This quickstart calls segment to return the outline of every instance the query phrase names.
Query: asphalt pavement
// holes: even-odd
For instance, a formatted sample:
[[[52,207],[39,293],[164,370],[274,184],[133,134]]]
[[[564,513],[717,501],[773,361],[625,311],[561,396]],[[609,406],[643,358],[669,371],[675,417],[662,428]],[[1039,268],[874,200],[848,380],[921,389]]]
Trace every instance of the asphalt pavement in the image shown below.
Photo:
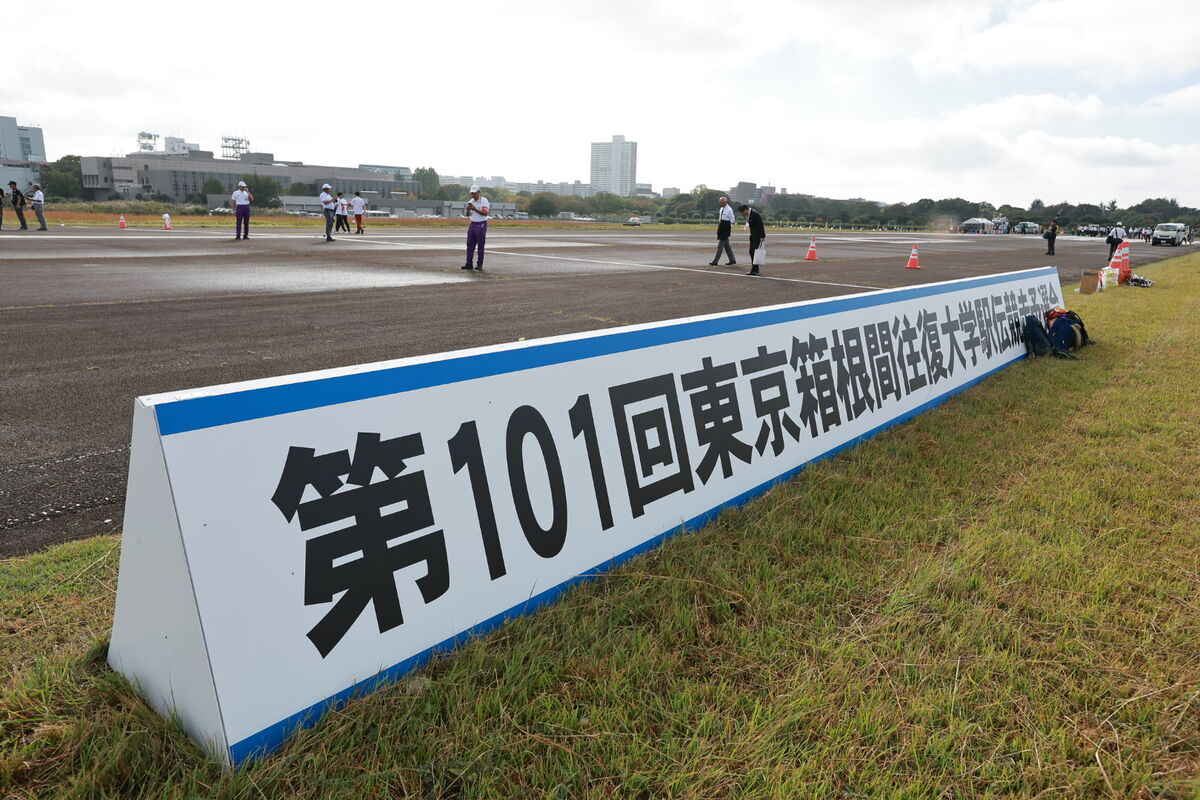
[[[1041,237],[882,233],[817,235],[818,261],[806,261],[809,234],[769,233],[762,277],[747,277],[746,232],[735,229],[736,267],[709,267],[717,243],[712,230],[507,229],[497,224],[489,233],[484,272],[464,271],[464,232],[441,229],[379,228],[326,243],[320,230],[255,228],[250,241],[235,241],[226,231],[74,228],[58,227],[45,232],[0,230],[0,558],[31,552],[57,542],[121,530],[133,401],[141,395],[583,331],[1010,271],[1054,264],[1067,285],[1078,281],[1082,269],[1104,265],[1108,250],[1102,239],[1059,237],[1056,257],[1046,257]],[[1138,242],[1131,245],[1134,268],[1181,252]],[[921,270],[904,269],[913,244],[919,248]]]

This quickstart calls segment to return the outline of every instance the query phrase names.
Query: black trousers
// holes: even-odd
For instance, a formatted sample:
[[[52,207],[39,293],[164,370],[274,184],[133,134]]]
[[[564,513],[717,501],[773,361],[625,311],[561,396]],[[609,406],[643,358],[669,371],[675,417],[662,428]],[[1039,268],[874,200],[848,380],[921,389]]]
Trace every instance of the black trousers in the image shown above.
[[[1117,248],[1121,244],[1123,240],[1117,240],[1110,244],[1109,258],[1110,262]]]
[[[1046,238],[1047,244],[1047,250],[1046,255],[1055,255],[1055,236],[1050,236]]]
[[[749,246],[750,262],[753,269],[757,270],[759,268],[754,265],[754,256],[755,252],[762,244],[764,237],[757,237],[751,236],[749,242],[750,242]]]
[[[14,211],[18,219],[20,225],[20,229],[27,231],[28,227],[23,208],[21,207],[14,207]]]

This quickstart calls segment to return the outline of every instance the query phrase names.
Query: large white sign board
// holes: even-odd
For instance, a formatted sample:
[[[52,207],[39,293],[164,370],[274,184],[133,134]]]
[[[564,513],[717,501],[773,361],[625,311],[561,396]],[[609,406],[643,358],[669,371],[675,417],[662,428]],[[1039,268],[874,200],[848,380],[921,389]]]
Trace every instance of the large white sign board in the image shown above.
[[[1061,303],[1054,267],[638,326],[140,398],[136,405],[115,625],[108,659],[163,713],[177,713],[192,736],[231,765],[271,750],[329,708],[419,666],[432,654],[550,601],[581,576],[591,576],[762,492],[809,463],[920,413],[1025,355],[1019,332],[1022,318]]]

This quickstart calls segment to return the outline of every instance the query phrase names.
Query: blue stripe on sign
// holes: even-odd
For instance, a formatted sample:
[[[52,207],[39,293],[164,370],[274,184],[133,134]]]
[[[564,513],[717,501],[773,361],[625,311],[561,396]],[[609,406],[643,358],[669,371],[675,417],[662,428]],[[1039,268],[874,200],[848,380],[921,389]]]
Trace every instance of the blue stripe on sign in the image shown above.
[[[892,427],[903,423],[955,396],[1015,362],[1027,358],[1022,351],[1007,362],[896,417],[775,477],[741,494],[578,575],[384,670],[375,675],[278,722],[230,746],[229,755],[235,768],[248,760],[266,755],[278,748],[289,735],[316,724],[326,712],[339,709],[353,699],[361,697],[396,681],[425,664],[434,656],[454,649],[470,638],[486,634],[509,620],[532,613],[552,603],[573,586],[598,577],[634,557],[658,546],[666,539],[685,530],[695,530],[714,520],[722,511],[740,506],[796,475],[809,465],[828,458]]]
[[[452,353],[442,360],[258,388],[161,403],[155,407],[159,428],[163,436],[464,381],[794,321],[936,295],[1046,276],[1058,276],[1054,266],[862,295],[845,296],[817,302],[751,312],[630,331],[600,332],[565,341],[531,346],[525,345],[457,358]]]

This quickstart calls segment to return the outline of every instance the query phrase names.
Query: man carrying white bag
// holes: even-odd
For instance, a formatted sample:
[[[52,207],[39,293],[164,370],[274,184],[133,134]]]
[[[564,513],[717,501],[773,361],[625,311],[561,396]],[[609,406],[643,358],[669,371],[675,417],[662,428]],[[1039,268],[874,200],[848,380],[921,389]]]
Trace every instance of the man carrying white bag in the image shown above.
[[[755,276],[759,275],[759,267],[765,264],[766,253],[763,242],[766,237],[765,229],[761,215],[746,204],[739,205],[739,211],[746,217],[750,238],[750,254],[751,268],[746,275]]]

